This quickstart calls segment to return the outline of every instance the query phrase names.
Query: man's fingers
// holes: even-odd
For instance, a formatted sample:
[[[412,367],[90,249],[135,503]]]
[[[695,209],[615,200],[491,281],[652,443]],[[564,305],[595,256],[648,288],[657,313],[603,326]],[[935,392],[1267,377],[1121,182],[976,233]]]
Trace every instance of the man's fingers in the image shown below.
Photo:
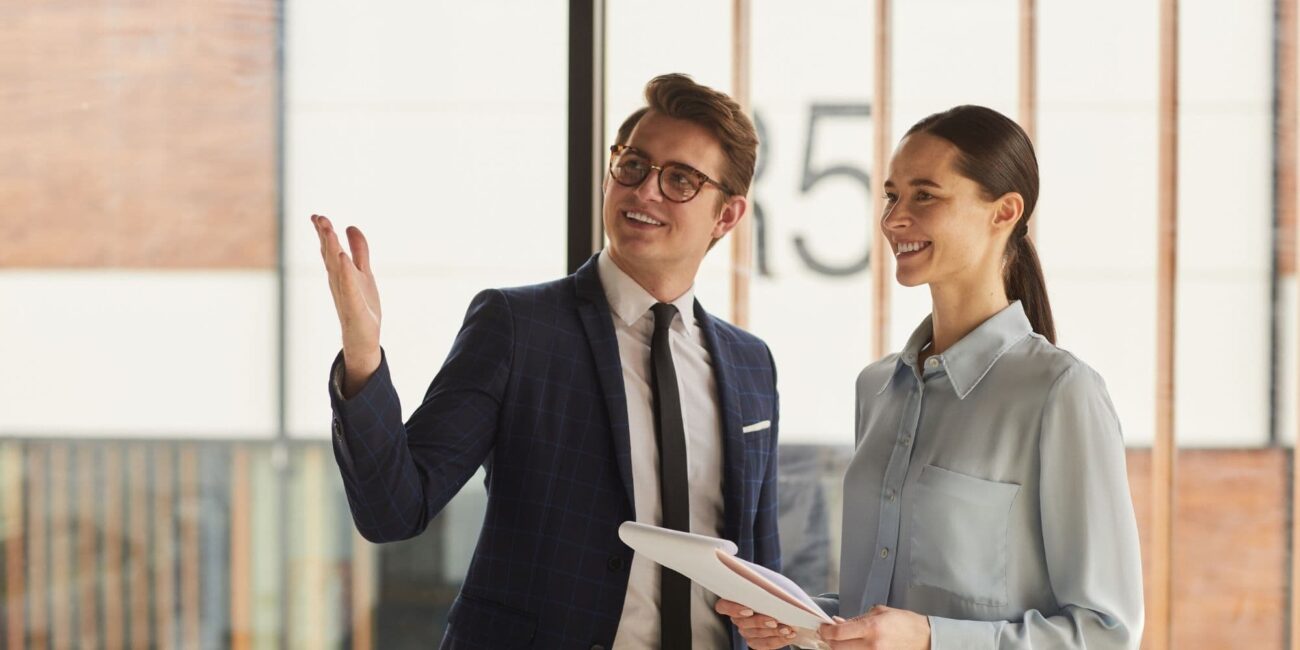
[[[338,276],[339,286],[345,296],[351,298],[355,296],[360,299],[360,290],[359,283],[360,277],[360,272],[357,268],[347,252],[340,250],[337,255],[338,267]]]
[[[318,215],[315,220],[320,241],[322,258],[328,271],[332,274],[337,270],[338,253],[341,249],[341,246],[331,224],[327,218]]]
[[[779,622],[770,617],[758,615],[760,616],[740,617],[732,617],[733,622],[739,629],[746,630],[776,630],[782,626]]]
[[[715,604],[715,611],[726,616],[733,617],[746,617],[753,616],[754,612],[747,607],[738,603],[726,599],[720,598]]]
[[[326,229],[324,216],[314,215],[311,218],[313,226],[318,238],[321,256],[328,270],[330,262],[326,237]]]
[[[367,274],[371,274],[370,261],[370,256],[368,246],[368,242],[360,230],[353,226],[346,228],[346,233],[353,258],[358,269]]]

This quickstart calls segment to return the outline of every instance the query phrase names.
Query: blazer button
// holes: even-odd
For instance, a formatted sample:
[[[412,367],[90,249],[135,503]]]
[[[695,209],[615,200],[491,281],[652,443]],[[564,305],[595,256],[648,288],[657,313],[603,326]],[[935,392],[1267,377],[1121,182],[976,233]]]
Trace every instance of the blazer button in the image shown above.
[[[623,570],[625,565],[625,562],[622,557],[616,556],[611,556],[607,563],[607,569],[611,572],[619,572]],[[597,646],[593,646],[594,649]]]

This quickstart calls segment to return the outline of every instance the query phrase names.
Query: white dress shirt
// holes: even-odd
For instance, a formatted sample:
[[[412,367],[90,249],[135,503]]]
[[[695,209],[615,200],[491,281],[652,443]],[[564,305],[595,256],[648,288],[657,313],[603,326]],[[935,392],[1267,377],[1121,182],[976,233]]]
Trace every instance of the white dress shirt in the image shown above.
[[[691,533],[720,537],[723,517],[722,484],[722,442],[716,383],[711,358],[695,316],[693,287],[671,303],[679,311],[670,328],[669,337],[681,399],[686,437]],[[654,427],[651,379],[651,344],[655,319],[650,309],[658,301],[602,252],[597,263],[599,277],[609,304],[618,343],[627,398],[635,515],[638,522],[661,525],[658,453]],[[622,615],[614,644],[614,650],[639,650],[660,647],[659,566],[637,554],[632,562]],[[730,646],[729,630],[713,608],[716,597],[692,582],[691,599],[692,641],[696,648],[725,648]]]

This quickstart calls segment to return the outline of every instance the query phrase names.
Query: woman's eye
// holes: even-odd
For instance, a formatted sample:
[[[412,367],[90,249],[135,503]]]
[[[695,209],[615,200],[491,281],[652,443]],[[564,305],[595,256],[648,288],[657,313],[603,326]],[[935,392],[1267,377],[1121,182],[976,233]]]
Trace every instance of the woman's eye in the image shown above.
[[[886,203],[893,203],[897,201],[897,195],[892,193],[885,193],[884,198]]]
[[[928,200],[934,198],[930,193],[923,191],[919,191],[916,195],[916,199],[921,201]]]

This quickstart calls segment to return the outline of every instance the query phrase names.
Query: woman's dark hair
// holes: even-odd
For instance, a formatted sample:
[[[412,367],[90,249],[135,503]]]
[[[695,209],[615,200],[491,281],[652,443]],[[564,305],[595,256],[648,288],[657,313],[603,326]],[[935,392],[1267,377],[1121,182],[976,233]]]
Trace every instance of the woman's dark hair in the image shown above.
[[[1034,331],[1055,344],[1056,334],[1043,274],[1035,247],[1028,235],[1028,227],[1039,193],[1038,165],[1031,140],[1017,123],[994,110],[980,106],[962,105],[927,117],[915,124],[906,134],[927,133],[951,142],[960,151],[956,171],[978,184],[989,201],[1010,192],[1020,193],[1024,202],[1023,214],[1007,242],[1003,272],[1004,287],[1009,299],[1020,300]]]

